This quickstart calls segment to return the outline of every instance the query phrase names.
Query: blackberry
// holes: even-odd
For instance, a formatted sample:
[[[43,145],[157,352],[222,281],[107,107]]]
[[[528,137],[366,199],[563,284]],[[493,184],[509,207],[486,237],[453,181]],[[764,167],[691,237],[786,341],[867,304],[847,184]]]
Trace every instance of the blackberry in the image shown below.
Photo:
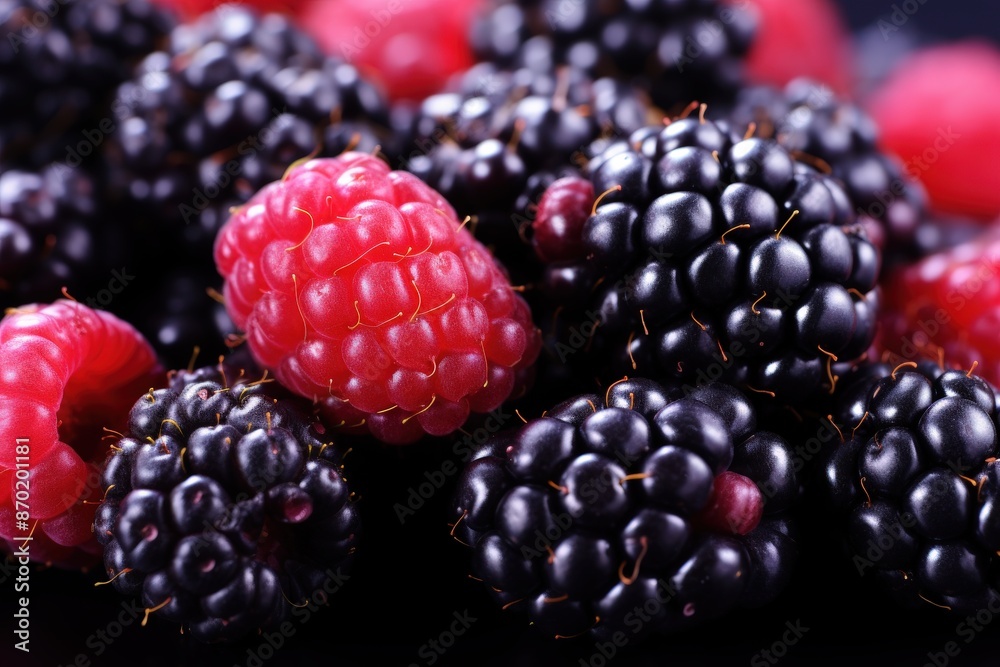
[[[918,237],[924,225],[926,196],[921,185],[904,173],[901,163],[894,157],[883,153],[877,146],[878,130],[872,119],[859,106],[841,99],[825,85],[799,78],[789,83],[783,90],[763,86],[747,88],[740,92],[731,119],[742,126],[754,122],[757,136],[776,138],[781,145],[804,160],[819,158],[819,167],[841,181],[861,222],[867,226],[872,240],[882,248],[891,250],[892,259],[912,257],[920,248]]]
[[[942,371],[936,365],[910,362],[870,375],[867,391],[843,398],[841,415],[862,415],[844,431],[852,437],[828,451],[815,484],[835,518],[836,535],[847,535],[846,550],[858,572],[885,585],[900,603],[914,608],[929,604],[963,614],[983,608],[1000,596],[996,576],[1000,538],[1000,518],[994,506],[1000,504],[1000,468],[997,463],[998,394],[995,388],[970,372],[953,370]]]
[[[612,79],[594,79],[578,67],[503,69],[483,63],[466,72],[453,90],[425,99],[410,121],[402,167],[418,175],[447,198],[461,217],[471,215],[470,228],[514,274],[515,282],[528,282],[538,274],[525,245],[535,207],[546,187],[560,177],[573,173],[587,157],[587,147],[603,136],[626,136],[656,117],[643,93]]]
[[[709,102],[729,101],[743,81],[743,64],[756,30],[753,12],[715,0],[628,0],[564,2],[560,0],[499,0],[472,26],[471,43],[478,58],[507,67],[568,64],[588,70],[595,76],[608,76],[632,82],[647,91],[657,105],[667,110],[693,99]]]
[[[775,140],[737,136],[727,123],[706,120],[703,115],[640,130],[627,141],[614,142],[589,162],[587,172],[597,199],[581,213],[589,216],[582,229],[582,255],[547,265],[542,288],[553,310],[560,309],[547,350],[562,361],[571,352],[605,379],[638,372],[695,385],[722,379],[787,405],[801,405],[835,385],[834,362],[847,362],[863,356],[874,338],[878,305],[879,253],[857,221],[844,190],[836,180],[799,161]],[[585,326],[590,330],[581,341],[579,334]]]
[[[535,627],[549,636],[570,637],[588,632],[600,638],[622,631],[630,637],[684,629],[726,614],[735,608],[761,606],[776,597],[790,577],[797,550],[789,514],[800,493],[788,445],[777,435],[756,429],[753,406],[736,388],[721,384],[706,385],[687,396],[646,379],[632,377],[609,386],[604,396],[585,394],[569,399],[516,431],[499,434],[485,444],[461,474],[452,505],[453,535],[472,548],[473,574],[491,588],[501,605],[526,611]],[[642,606],[647,614],[639,624],[634,610]]]
[[[352,561],[359,530],[358,513],[342,471],[341,455],[327,438],[323,425],[263,379],[258,380],[221,363],[219,367],[175,374],[168,388],[152,390],[136,402],[129,415],[129,431],[109,455],[103,477],[106,494],[96,514],[94,533],[104,548],[104,564],[117,590],[126,595],[140,595],[148,611],[182,624],[185,631],[204,641],[235,641],[259,629],[272,628],[287,620],[294,605],[323,603],[325,585]]]
[[[36,302],[49,302],[59,297],[64,286],[73,297],[96,306],[103,306],[101,290],[115,278],[115,273],[128,265],[123,226],[106,213],[100,201],[94,180],[82,170],[55,163],[39,171],[0,168],[0,309]]]
[[[280,179],[291,162],[310,154],[335,155],[350,147],[370,152],[387,141],[388,112],[382,94],[351,65],[322,55],[316,44],[281,14],[259,15],[247,8],[226,5],[174,30],[166,47],[145,57],[116,94],[123,115],[105,153],[111,181],[122,186],[125,204],[135,206],[134,220],[157,235],[159,256],[195,258],[198,265],[209,265],[215,234],[228,217],[232,207],[241,205],[264,184]]]
[[[169,13],[145,0],[60,0],[58,4],[41,0],[0,0],[0,162],[17,164],[22,167],[39,168],[50,162],[61,161],[77,167],[103,140],[108,122],[114,122],[110,104],[115,88],[129,77],[131,64],[161,45],[175,21]]]

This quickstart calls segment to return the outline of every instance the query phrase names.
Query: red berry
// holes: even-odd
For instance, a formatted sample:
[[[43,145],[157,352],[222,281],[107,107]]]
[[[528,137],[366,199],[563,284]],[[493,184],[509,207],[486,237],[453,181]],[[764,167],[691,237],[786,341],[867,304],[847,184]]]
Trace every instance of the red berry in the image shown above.
[[[136,392],[147,390],[158,367],[153,349],[132,326],[110,314],[64,299],[49,305],[29,305],[12,311],[0,322],[0,536],[12,547],[27,533],[17,522],[23,520],[35,528],[30,550],[32,559],[65,565],[80,564],[100,551],[91,531],[94,510],[103,493],[98,466],[105,460],[104,428],[123,429]],[[28,519],[17,515],[26,508]]]
[[[1000,383],[1000,349],[997,345],[997,332],[1000,328],[1000,232],[992,232],[987,236],[928,257],[891,275],[884,288],[885,300],[879,344],[894,363],[927,358],[941,361],[949,366],[968,369],[977,364],[976,373],[994,384]]]
[[[1000,51],[995,45],[975,41],[932,47],[915,53],[901,62],[871,100],[869,110],[881,129],[881,143],[885,150],[896,154],[905,162],[908,172],[924,184],[933,208],[943,212],[972,216],[991,223],[1000,212],[1000,172],[995,168],[994,160],[1000,149]]]
[[[471,67],[474,61],[467,37],[470,23],[482,0],[357,0],[334,2],[326,0],[314,0],[306,4],[300,15],[300,22],[329,54],[350,62],[381,82],[391,98],[417,101],[442,90],[450,77]]]
[[[541,261],[547,262],[570,261],[582,258],[585,253],[585,247],[583,241],[583,227],[590,215],[594,200],[593,186],[588,179],[572,176],[558,179],[547,188],[539,202],[536,217],[532,224],[534,248]]]
[[[368,154],[346,153],[336,158],[316,159],[291,169],[282,181],[265,186],[225,224],[216,241],[216,265],[225,279],[224,293],[229,314],[246,333],[253,356],[291,390],[324,404],[329,417],[346,427],[365,425],[384,442],[410,442],[425,433],[444,436],[462,426],[470,411],[487,412],[501,405],[537,356],[541,342],[525,301],[513,291],[503,270],[462,225],[445,199],[410,173],[392,170],[382,161]]]
[[[753,481],[742,475],[727,470],[715,477],[711,494],[705,507],[694,520],[708,530],[731,534],[746,535],[756,528],[763,516],[764,500],[759,489]]]
[[[851,40],[837,7],[828,0],[751,0],[751,5],[758,13],[758,31],[747,58],[747,76],[751,81],[781,86],[801,76],[825,83],[838,92],[845,93],[851,89]]]

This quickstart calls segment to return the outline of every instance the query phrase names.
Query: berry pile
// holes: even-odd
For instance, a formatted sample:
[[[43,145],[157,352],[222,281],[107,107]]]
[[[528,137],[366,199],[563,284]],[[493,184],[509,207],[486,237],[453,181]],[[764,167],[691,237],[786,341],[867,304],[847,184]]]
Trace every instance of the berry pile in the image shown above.
[[[194,662],[264,662],[275,643],[326,642],[349,662],[358,651],[379,663],[437,662],[446,639],[469,634],[450,661],[504,642],[557,665],[567,657],[555,638],[581,637],[604,657],[636,638],[673,651],[735,629],[753,634],[796,602],[814,605],[826,585],[860,599],[880,579],[905,606],[970,614],[1000,603],[1000,480],[999,231],[987,229],[997,212],[996,47],[957,45],[901,57],[916,42],[903,38],[881,48],[900,63],[850,74],[857,54],[829,0],[260,0],[216,6],[207,0],[0,0],[0,384],[0,549],[10,556],[30,545],[30,561],[70,571],[31,580],[31,632],[55,609],[81,609],[72,581],[103,585],[84,608],[102,610],[115,589],[189,649]],[[298,611],[324,606],[351,568],[336,623],[297,634]],[[374,599],[392,631],[378,647],[353,638]],[[432,625],[450,613],[448,634]]]

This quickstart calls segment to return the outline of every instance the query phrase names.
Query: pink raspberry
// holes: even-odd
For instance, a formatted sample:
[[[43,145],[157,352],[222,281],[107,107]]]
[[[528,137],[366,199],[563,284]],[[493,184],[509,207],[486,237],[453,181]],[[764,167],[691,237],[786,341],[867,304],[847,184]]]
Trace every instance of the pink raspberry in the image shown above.
[[[23,537],[31,533],[30,559],[68,567],[86,565],[97,561],[101,550],[92,533],[94,511],[105,490],[101,486],[99,469],[106,457],[108,429],[124,430],[134,397],[148,389],[159,370],[154,350],[131,325],[106,312],[91,309],[76,302],[61,299],[50,305],[32,305],[10,310],[0,322],[0,537],[12,552],[21,546]]]
[[[525,301],[513,290],[503,269],[463,226],[442,196],[407,172],[394,171],[372,155],[350,152],[336,158],[316,159],[291,168],[281,181],[268,184],[230,218],[215,241],[216,266],[225,279],[224,292],[228,313],[245,333],[253,356],[288,388],[323,405],[326,414],[343,428],[367,427],[378,439],[393,443],[413,442],[424,433],[443,436],[459,428],[471,412],[488,412],[501,406],[528,372],[540,349],[540,337]]]

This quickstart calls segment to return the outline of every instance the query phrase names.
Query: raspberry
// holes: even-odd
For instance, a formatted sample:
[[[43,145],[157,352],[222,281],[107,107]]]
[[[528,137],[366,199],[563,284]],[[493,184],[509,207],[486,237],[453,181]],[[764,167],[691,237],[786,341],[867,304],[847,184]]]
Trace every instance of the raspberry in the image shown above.
[[[462,472],[452,506],[453,536],[472,548],[474,575],[488,585],[505,609],[525,610],[536,628],[550,636],[569,637],[588,632],[599,640],[621,633],[629,638],[684,629],[726,614],[737,607],[757,607],[775,598],[789,579],[797,551],[789,514],[800,493],[790,446],[777,435],[756,429],[756,415],[747,398],[732,386],[716,383],[697,389],[686,397],[644,378],[627,378],[610,386],[603,397],[592,394],[573,397],[515,431],[499,434],[486,443]],[[644,624],[634,624],[636,609],[645,608]]]
[[[127,409],[135,394],[150,386],[158,369],[153,349],[130,325],[106,312],[91,309],[74,302],[60,300],[50,305],[32,305],[13,310],[0,322],[0,448],[0,476],[4,481],[0,498],[0,535],[10,548],[23,533],[14,522],[19,519],[14,491],[18,469],[28,469],[28,524],[37,524],[30,550],[32,559],[69,566],[88,563],[99,550],[89,529],[102,488],[97,479],[106,448],[102,440],[106,429],[124,429]],[[15,449],[19,439],[27,439],[27,452]]]
[[[750,5],[757,14],[758,32],[747,55],[746,76],[751,81],[781,86],[799,77],[808,77],[824,83],[841,93],[849,92],[851,83],[851,40],[837,5],[829,0],[751,0]]]
[[[991,223],[1000,211],[1000,177],[991,158],[1000,151],[1000,132],[995,121],[1000,111],[1000,52],[995,45],[973,41],[933,47],[918,51],[901,61],[889,78],[872,97],[868,106],[881,131],[881,146],[905,161],[909,173],[920,179],[927,191],[932,207],[940,211],[975,217]]]
[[[93,532],[104,547],[104,563],[115,588],[127,595],[140,595],[149,612],[182,624],[195,638],[208,642],[235,641],[254,631],[272,629],[289,620],[293,608],[325,601],[323,587],[350,565],[360,531],[359,514],[342,471],[341,453],[324,435],[326,428],[295,397],[259,378],[255,370],[233,367],[231,357],[226,364],[175,375],[168,389],[151,390],[136,402],[129,413],[129,431],[110,452],[103,476],[104,499],[97,511]]]
[[[944,361],[950,366],[968,369],[978,363],[977,373],[992,383],[1000,383],[1000,352],[997,348],[997,330],[1000,325],[1000,232],[994,231],[987,235],[926,258],[917,263],[894,272],[886,282],[884,313],[878,343],[894,362],[927,358]]]
[[[468,25],[482,0],[400,0],[394,3],[383,0],[354,0],[350,2],[313,2],[306,5],[300,16],[301,23],[327,52],[345,60],[378,78],[391,98],[398,100],[420,100],[443,89],[450,77],[467,69],[475,62],[466,35]]]
[[[266,185],[222,227],[215,248],[216,266],[225,279],[224,292],[228,313],[245,333],[256,360],[296,393],[323,403],[332,419],[349,428],[365,426],[381,440],[398,443],[416,440],[423,432],[442,436],[460,427],[470,412],[492,411],[507,398],[536,357],[541,343],[526,303],[512,289],[502,269],[456,218],[453,210],[440,195],[407,172],[394,171],[372,155],[349,152],[337,158],[315,159],[292,168],[283,180]]]

